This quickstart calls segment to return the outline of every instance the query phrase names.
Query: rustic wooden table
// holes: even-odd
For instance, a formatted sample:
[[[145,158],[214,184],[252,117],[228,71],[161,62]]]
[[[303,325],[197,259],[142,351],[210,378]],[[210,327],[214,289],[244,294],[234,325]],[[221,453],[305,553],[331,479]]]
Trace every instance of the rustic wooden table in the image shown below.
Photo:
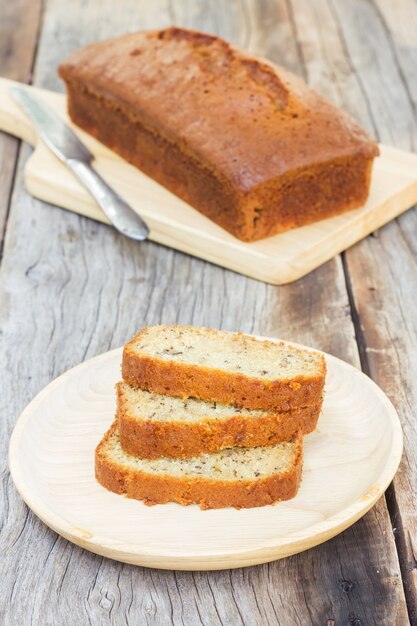
[[[0,136],[0,220],[2,236],[0,299],[1,506],[0,623],[5,625],[166,624],[321,626],[399,625],[417,624],[417,430],[414,415],[417,397],[417,272],[416,268],[417,212],[412,210],[303,279],[284,287],[268,286],[152,243],[134,244],[110,228],[34,200],[24,190],[22,171],[30,149],[4,134]],[[7,449],[10,432],[22,408],[49,381],[82,360],[124,343],[142,324],[163,322],[190,323],[285,337],[328,351],[364,369],[386,392],[399,411],[404,430],[405,450],[401,467],[386,496],[360,521],[336,538],[308,552],[267,565],[240,570],[196,573],[149,570],[117,563],[84,551],[53,533],[29,511],[15,491],[7,469]],[[228,0],[152,0],[74,0],[70,3],[59,0],[0,0],[0,75],[62,91],[55,68],[70,50],[91,41],[130,31],[179,24],[213,32],[288,67],[361,121],[381,142],[416,151],[417,53],[417,5],[411,0]]]

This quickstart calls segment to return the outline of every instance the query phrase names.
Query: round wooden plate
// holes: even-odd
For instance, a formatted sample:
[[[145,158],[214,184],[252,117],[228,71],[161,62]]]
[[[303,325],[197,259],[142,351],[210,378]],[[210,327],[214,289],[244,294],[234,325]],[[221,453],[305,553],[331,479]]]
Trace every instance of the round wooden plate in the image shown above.
[[[328,370],[324,408],[316,431],[305,438],[305,457],[302,483],[298,495],[293,500],[272,506],[241,510],[229,509],[202,511],[196,506],[184,507],[173,503],[151,507],[109,492],[96,482],[94,475],[94,449],[113,419],[115,408],[114,385],[120,377],[121,350],[117,349],[92,359],[72,369],[48,385],[26,408],[16,425],[11,439],[9,462],[14,483],[25,502],[50,528],[74,543],[98,554],[121,561],[155,568],[194,570],[225,569],[264,563],[306,550],[340,533],[366,513],[383,493],[392,479],[399,464],[402,451],[402,433],[398,417],[391,403],[377,385],[360,371],[332,356],[326,355]]]

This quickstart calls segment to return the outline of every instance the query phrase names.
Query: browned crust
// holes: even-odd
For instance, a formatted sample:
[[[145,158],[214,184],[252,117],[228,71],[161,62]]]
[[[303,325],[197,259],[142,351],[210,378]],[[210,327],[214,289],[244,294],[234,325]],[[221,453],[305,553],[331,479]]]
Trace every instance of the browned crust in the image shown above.
[[[68,112],[72,121],[142,171],[242,241],[251,242],[356,209],[364,204],[368,196],[373,158],[357,154],[312,166],[298,173],[290,172],[254,189],[250,195],[240,195],[217,173],[188,155],[137,120],[133,120],[110,99],[90,93],[85,86],[74,81],[67,81]]]
[[[182,505],[199,504],[201,509],[209,509],[231,507],[239,509],[256,507],[290,499],[295,497],[301,480],[302,462],[302,437],[298,436],[297,443],[296,461],[288,472],[253,481],[221,481],[195,478],[187,479],[168,476],[156,476],[133,470],[114,463],[108,459],[103,451],[103,446],[113,431],[114,425],[103,438],[96,450],[95,459],[95,471],[98,482],[110,491],[135,499],[144,501],[146,505],[162,504],[170,502],[175,502]]]
[[[321,404],[326,371],[326,364],[323,356],[321,373],[314,377],[299,376],[290,380],[277,380],[273,381],[248,377],[232,372],[164,360],[142,354],[134,349],[134,345],[147,329],[143,328],[124,348],[122,364],[122,378],[128,384],[162,394],[186,398],[195,397],[203,400],[229,404],[250,409],[258,409],[270,412],[284,412],[308,406],[317,406]]]
[[[228,447],[250,447],[270,445],[289,440],[298,432],[305,434],[312,432],[315,428],[320,414],[321,406],[305,407],[288,412],[275,414],[266,414],[256,418],[244,416],[238,414],[222,420],[204,419],[193,423],[171,422],[162,422],[146,419],[137,419],[129,411],[120,382],[117,386],[117,417],[122,448],[128,453],[144,458],[153,459],[161,457],[182,458],[197,456],[206,453],[212,453]]]

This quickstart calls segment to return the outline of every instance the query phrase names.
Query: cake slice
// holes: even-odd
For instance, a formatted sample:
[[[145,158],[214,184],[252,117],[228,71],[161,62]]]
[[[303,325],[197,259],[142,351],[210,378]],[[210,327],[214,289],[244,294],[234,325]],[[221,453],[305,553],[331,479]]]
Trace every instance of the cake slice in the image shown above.
[[[295,408],[321,406],[326,369],[324,356],[319,353],[295,348],[288,344],[262,340],[239,333],[230,333],[212,329],[187,326],[172,325],[145,327],[124,347],[121,376],[128,384],[158,393],[186,398],[193,397],[208,401],[273,412],[289,411]]]
[[[231,507],[246,508],[261,506],[292,498],[296,495],[301,477],[302,461],[302,436],[296,436],[293,441],[280,443],[273,446],[250,448],[231,448],[212,454],[207,454],[187,459],[167,459],[147,460],[125,453],[121,447],[117,425],[115,422],[96,449],[95,461],[96,477],[99,482],[110,491],[143,501],[148,505],[175,502],[184,505],[195,503],[204,509]]]
[[[290,440],[296,432],[309,433],[314,430],[320,413],[320,405],[296,409],[281,413],[267,413],[261,410],[252,410],[190,398],[185,400],[132,387],[122,382],[117,384],[117,414],[121,445],[126,452],[145,458],[169,457],[173,458],[190,457],[206,453],[211,453],[234,446],[245,447],[266,446]]]

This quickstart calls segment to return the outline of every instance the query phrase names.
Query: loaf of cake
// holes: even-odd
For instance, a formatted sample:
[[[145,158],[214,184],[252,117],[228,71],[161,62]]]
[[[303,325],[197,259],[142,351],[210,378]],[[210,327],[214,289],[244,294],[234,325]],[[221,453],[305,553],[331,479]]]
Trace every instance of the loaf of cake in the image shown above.
[[[140,389],[122,382],[117,385],[117,417],[121,444],[124,451],[142,458],[154,459],[161,457],[181,458],[216,452],[228,447],[252,447],[272,445],[279,442],[288,441],[298,432],[305,434],[312,432],[316,426],[321,405],[301,408],[281,413],[266,413],[260,410],[253,410],[190,398],[185,400]]]
[[[95,467],[97,480],[110,491],[143,501],[148,505],[175,502],[184,505],[199,504],[202,509],[230,507],[241,508],[257,507],[292,498],[296,495],[301,476],[302,462],[302,439],[299,435],[293,441],[281,443],[274,446],[250,448],[230,448],[220,452],[184,459],[159,458],[155,460],[144,459],[125,453],[121,446],[116,422],[103,438],[96,450]]]
[[[377,145],[350,117],[309,88],[299,79],[284,69],[240,51],[219,38],[194,31],[172,27],[165,30],[133,33],[113,40],[96,43],[73,52],[58,70],[67,85],[69,115],[72,121],[238,238],[249,242],[359,207],[367,198],[373,159],[378,153]]]
[[[122,379],[130,385],[162,394],[185,398],[192,397],[207,401],[272,412],[286,412],[303,407],[321,407],[326,368],[324,356],[320,353],[298,349],[287,344],[261,340],[247,335],[191,326],[168,325],[145,327],[124,347],[122,365]]]

